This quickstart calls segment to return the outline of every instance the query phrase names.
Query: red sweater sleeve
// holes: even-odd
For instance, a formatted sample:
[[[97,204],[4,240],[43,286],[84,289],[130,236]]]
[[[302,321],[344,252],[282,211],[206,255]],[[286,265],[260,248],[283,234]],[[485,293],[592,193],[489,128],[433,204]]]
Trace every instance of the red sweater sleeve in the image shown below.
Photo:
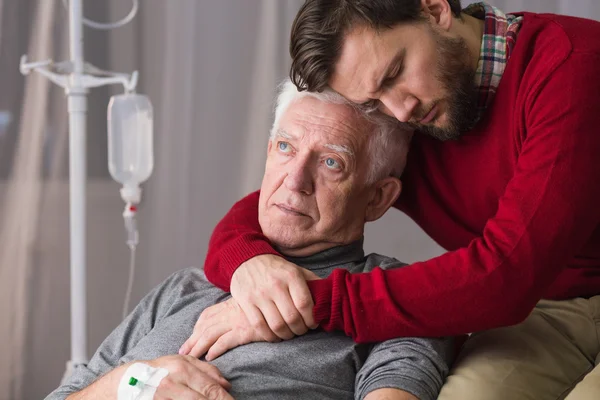
[[[235,204],[222,220],[217,225],[210,239],[204,268],[207,279],[216,286],[229,293],[232,275],[242,263],[255,256],[263,254],[271,254],[280,255],[273,248],[268,240],[262,233],[258,219],[258,212],[259,190],[247,196]]]
[[[600,60],[598,56],[580,53],[571,55],[542,86],[532,92],[526,115],[527,132],[513,177],[499,200],[497,212],[485,225],[482,236],[474,240],[466,247],[427,261],[396,270],[378,270],[363,274],[349,274],[343,270],[336,270],[328,279],[309,282],[316,305],[314,311],[316,320],[327,330],[341,330],[359,342],[374,342],[402,336],[442,336],[460,334],[519,323],[525,319],[563,269],[584,245],[600,222],[600,134],[598,128],[600,81],[597,77]]]

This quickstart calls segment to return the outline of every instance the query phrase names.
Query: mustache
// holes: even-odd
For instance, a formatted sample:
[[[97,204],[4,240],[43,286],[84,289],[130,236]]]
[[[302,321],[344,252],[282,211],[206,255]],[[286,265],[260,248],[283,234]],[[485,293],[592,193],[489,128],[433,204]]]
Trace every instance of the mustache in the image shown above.
[[[430,105],[426,106],[420,105],[413,113],[413,118],[410,119],[415,122],[411,122],[411,123],[416,124],[416,120],[417,121],[419,121],[423,119],[431,112],[438,102],[435,102]]]

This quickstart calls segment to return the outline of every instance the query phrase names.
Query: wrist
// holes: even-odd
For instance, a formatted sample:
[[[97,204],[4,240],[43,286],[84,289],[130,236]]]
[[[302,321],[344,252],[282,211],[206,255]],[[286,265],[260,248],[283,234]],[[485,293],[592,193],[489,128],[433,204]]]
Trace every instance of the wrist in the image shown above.
[[[240,264],[232,273],[231,278],[231,282],[232,286],[241,275],[243,275],[244,271],[249,269],[253,269],[257,264],[265,266],[269,268],[275,265],[284,259],[277,253],[264,253],[253,256]]]
[[[78,392],[69,395],[66,399],[71,400],[83,400],[100,398],[107,400],[118,400],[118,386],[121,379],[126,370],[134,362],[132,362],[118,366],[98,379],[87,387]]]
[[[332,297],[333,289],[331,280],[327,279],[320,280],[306,281],[311,292],[314,304],[313,315],[316,323],[325,327],[327,327],[332,317],[332,311],[336,309],[332,304]],[[339,315],[335,316],[339,318]]]
[[[232,282],[235,274],[239,268],[255,258],[267,255],[280,256],[278,252],[265,240],[256,240],[252,241],[247,238],[242,238],[232,243],[227,252],[223,252],[219,254],[221,261],[221,273],[230,284]],[[230,291],[230,287],[226,287],[226,291]]]

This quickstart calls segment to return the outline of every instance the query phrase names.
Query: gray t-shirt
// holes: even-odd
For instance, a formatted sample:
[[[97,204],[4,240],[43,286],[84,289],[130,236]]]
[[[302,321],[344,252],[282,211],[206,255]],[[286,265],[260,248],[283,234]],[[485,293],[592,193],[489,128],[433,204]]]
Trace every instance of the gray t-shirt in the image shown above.
[[[359,345],[341,333],[328,333],[318,329],[294,339],[277,343],[252,343],[231,350],[212,362],[232,384],[231,395],[236,399],[310,400],[315,399],[362,399],[371,391],[381,388],[398,388],[409,392],[422,400],[435,400],[447,374],[453,353],[452,339],[402,338],[369,345]],[[231,297],[207,281],[202,270],[191,268],[174,274],[148,294],[133,311],[107,338],[98,349],[87,366],[79,366],[67,382],[49,395],[46,400],[65,399],[68,395],[84,388],[117,366],[135,360],[148,360],[176,353],[192,332],[199,315],[206,308]],[[292,262],[311,270],[321,277],[326,277],[336,268],[344,268],[353,273],[367,272],[378,266],[384,269],[403,266],[398,260],[375,254],[364,256],[362,240],[349,245],[337,247],[306,258],[287,258]]]

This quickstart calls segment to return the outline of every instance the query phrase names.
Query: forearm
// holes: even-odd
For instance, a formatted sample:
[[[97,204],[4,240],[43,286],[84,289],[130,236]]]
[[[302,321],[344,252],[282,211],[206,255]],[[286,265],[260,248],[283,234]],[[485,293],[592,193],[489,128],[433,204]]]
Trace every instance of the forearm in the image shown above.
[[[72,394],[67,397],[66,400],[85,400],[94,399],[113,400],[117,400],[117,388],[116,390],[113,382],[109,383],[100,380],[86,388],[78,392]]]
[[[542,282],[524,280],[520,273],[509,273],[502,276],[493,272],[498,266],[493,262],[488,263],[490,269],[486,271],[485,263],[469,257],[466,249],[459,252],[449,253],[438,258],[397,270],[384,271],[377,269],[370,273],[360,274],[349,274],[337,269],[328,279],[308,282],[315,303],[314,316],[317,323],[327,331],[341,330],[358,342],[378,342],[399,337],[431,337],[452,336],[517,323],[528,314],[535,305],[545,287]],[[517,269],[516,265],[499,266],[503,269]],[[471,269],[479,271],[472,274]]]
[[[124,372],[128,368],[131,363],[124,364],[104,375],[85,388],[68,396],[65,400],[83,400],[94,399],[113,400],[117,400],[118,390],[118,386]]]
[[[382,389],[379,389],[369,393],[363,400],[419,400],[417,397],[408,392],[402,390],[390,388],[386,388]]]

